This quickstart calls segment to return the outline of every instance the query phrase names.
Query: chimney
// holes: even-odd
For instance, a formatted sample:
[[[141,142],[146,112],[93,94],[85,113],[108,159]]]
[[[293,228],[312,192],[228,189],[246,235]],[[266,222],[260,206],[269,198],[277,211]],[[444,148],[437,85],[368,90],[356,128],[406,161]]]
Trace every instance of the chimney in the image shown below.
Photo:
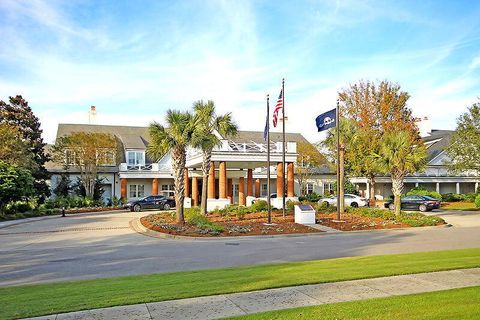
[[[89,116],[89,124],[96,124],[96,117],[97,113],[96,110],[96,106],[92,106],[90,107]]]
[[[432,130],[431,129],[431,123],[429,118],[427,117],[422,117],[417,120],[417,125],[419,129],[420,136],[422,137],[426,137],[430,135]]]

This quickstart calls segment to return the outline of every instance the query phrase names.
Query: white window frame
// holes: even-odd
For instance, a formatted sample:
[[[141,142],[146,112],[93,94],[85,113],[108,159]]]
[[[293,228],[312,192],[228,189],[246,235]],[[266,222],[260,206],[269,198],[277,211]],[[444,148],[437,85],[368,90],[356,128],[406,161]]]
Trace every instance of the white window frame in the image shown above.
[[[129,194],[130,198],[137,198],[144,197],[145,195],[145,185],[141,184],[130,184],[129,187]]]
[[[145,166],[145,151],[133,150],[127,150],[126,153],[126,158],[127,166],[134,167]],[[130,163],[130,154],[134,154],[133,161],[133,163]],[[141,154],[141,160],[140,158],[139,154],[140,156]]]
[[[307,182],[306,185],[306,194],[310,194],[314,193],[314,183],[311,182]]]

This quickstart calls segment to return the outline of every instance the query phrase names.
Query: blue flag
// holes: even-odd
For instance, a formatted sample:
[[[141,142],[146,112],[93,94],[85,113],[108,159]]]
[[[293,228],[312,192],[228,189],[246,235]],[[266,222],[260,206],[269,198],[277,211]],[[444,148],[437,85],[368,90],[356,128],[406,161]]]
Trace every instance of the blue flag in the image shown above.
[[[332,109],[332,110],[326,112],[320,115],[316,118],[316,125],[318,129],[318,132],[320,132],[336,126],[336,109]]]
[[[266,122],[264,130],[264,139],[267,143],[267,136],[269,128],[269,116],[267,112]]]

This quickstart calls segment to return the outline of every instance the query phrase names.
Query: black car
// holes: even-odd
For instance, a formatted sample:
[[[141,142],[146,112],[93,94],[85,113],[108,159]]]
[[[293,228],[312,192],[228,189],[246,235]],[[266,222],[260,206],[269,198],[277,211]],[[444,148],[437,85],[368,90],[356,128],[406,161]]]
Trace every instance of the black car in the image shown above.
[[[434,209],[438,209],[440,206],[440,201],[436,199],[427,196],[415,195],[406,196],[401,198],[401,209],[412,210],[418,210],[423,212],[430,211]],[[390,200],[385,202],[384,207],[394,211],[394,201]]]
[[[132,211],[139,212],[146,209],[169,210],[175,206],[175,201],[162,195],[157,195],[155,196],[148,196],[135,200],[130,201],[125,204],[124,208]]]

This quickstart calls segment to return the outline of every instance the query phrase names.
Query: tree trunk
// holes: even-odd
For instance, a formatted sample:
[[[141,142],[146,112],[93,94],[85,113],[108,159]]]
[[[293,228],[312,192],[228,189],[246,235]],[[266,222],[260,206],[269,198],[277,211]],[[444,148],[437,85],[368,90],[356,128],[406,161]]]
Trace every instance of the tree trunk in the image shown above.
[[[375,192],[375,176],[370,176],[369,180],[370,186],[369,194],[370,194],[369,204],[371,207],[375,207],[376,203]]]
[[[185,188],[184,179],[185,175],[184,174],[186,158],[186,152],[184,147],[177,147],[172,150],[172,165],[174,173],[174,185],[176,208],[176,222],[179,224],[185,224],[184,213],[184,192]]]
[[[203,150],[202,169],[202,186],[201,205],[200,210],[201,208],[201,214],[206,215],[207,213],[207,194],[208,182],[209,172],[211,164],[211,156],[212,150]]]
[[[394,195],[394,201],[395,211],[394,211],[396,215],[400,215],[401,211],[401,195],[403,191],[404,186],[403,182],[404,178],[404,174],[400,172],[393,172],[391,177],[392,181],[392,191]]]

